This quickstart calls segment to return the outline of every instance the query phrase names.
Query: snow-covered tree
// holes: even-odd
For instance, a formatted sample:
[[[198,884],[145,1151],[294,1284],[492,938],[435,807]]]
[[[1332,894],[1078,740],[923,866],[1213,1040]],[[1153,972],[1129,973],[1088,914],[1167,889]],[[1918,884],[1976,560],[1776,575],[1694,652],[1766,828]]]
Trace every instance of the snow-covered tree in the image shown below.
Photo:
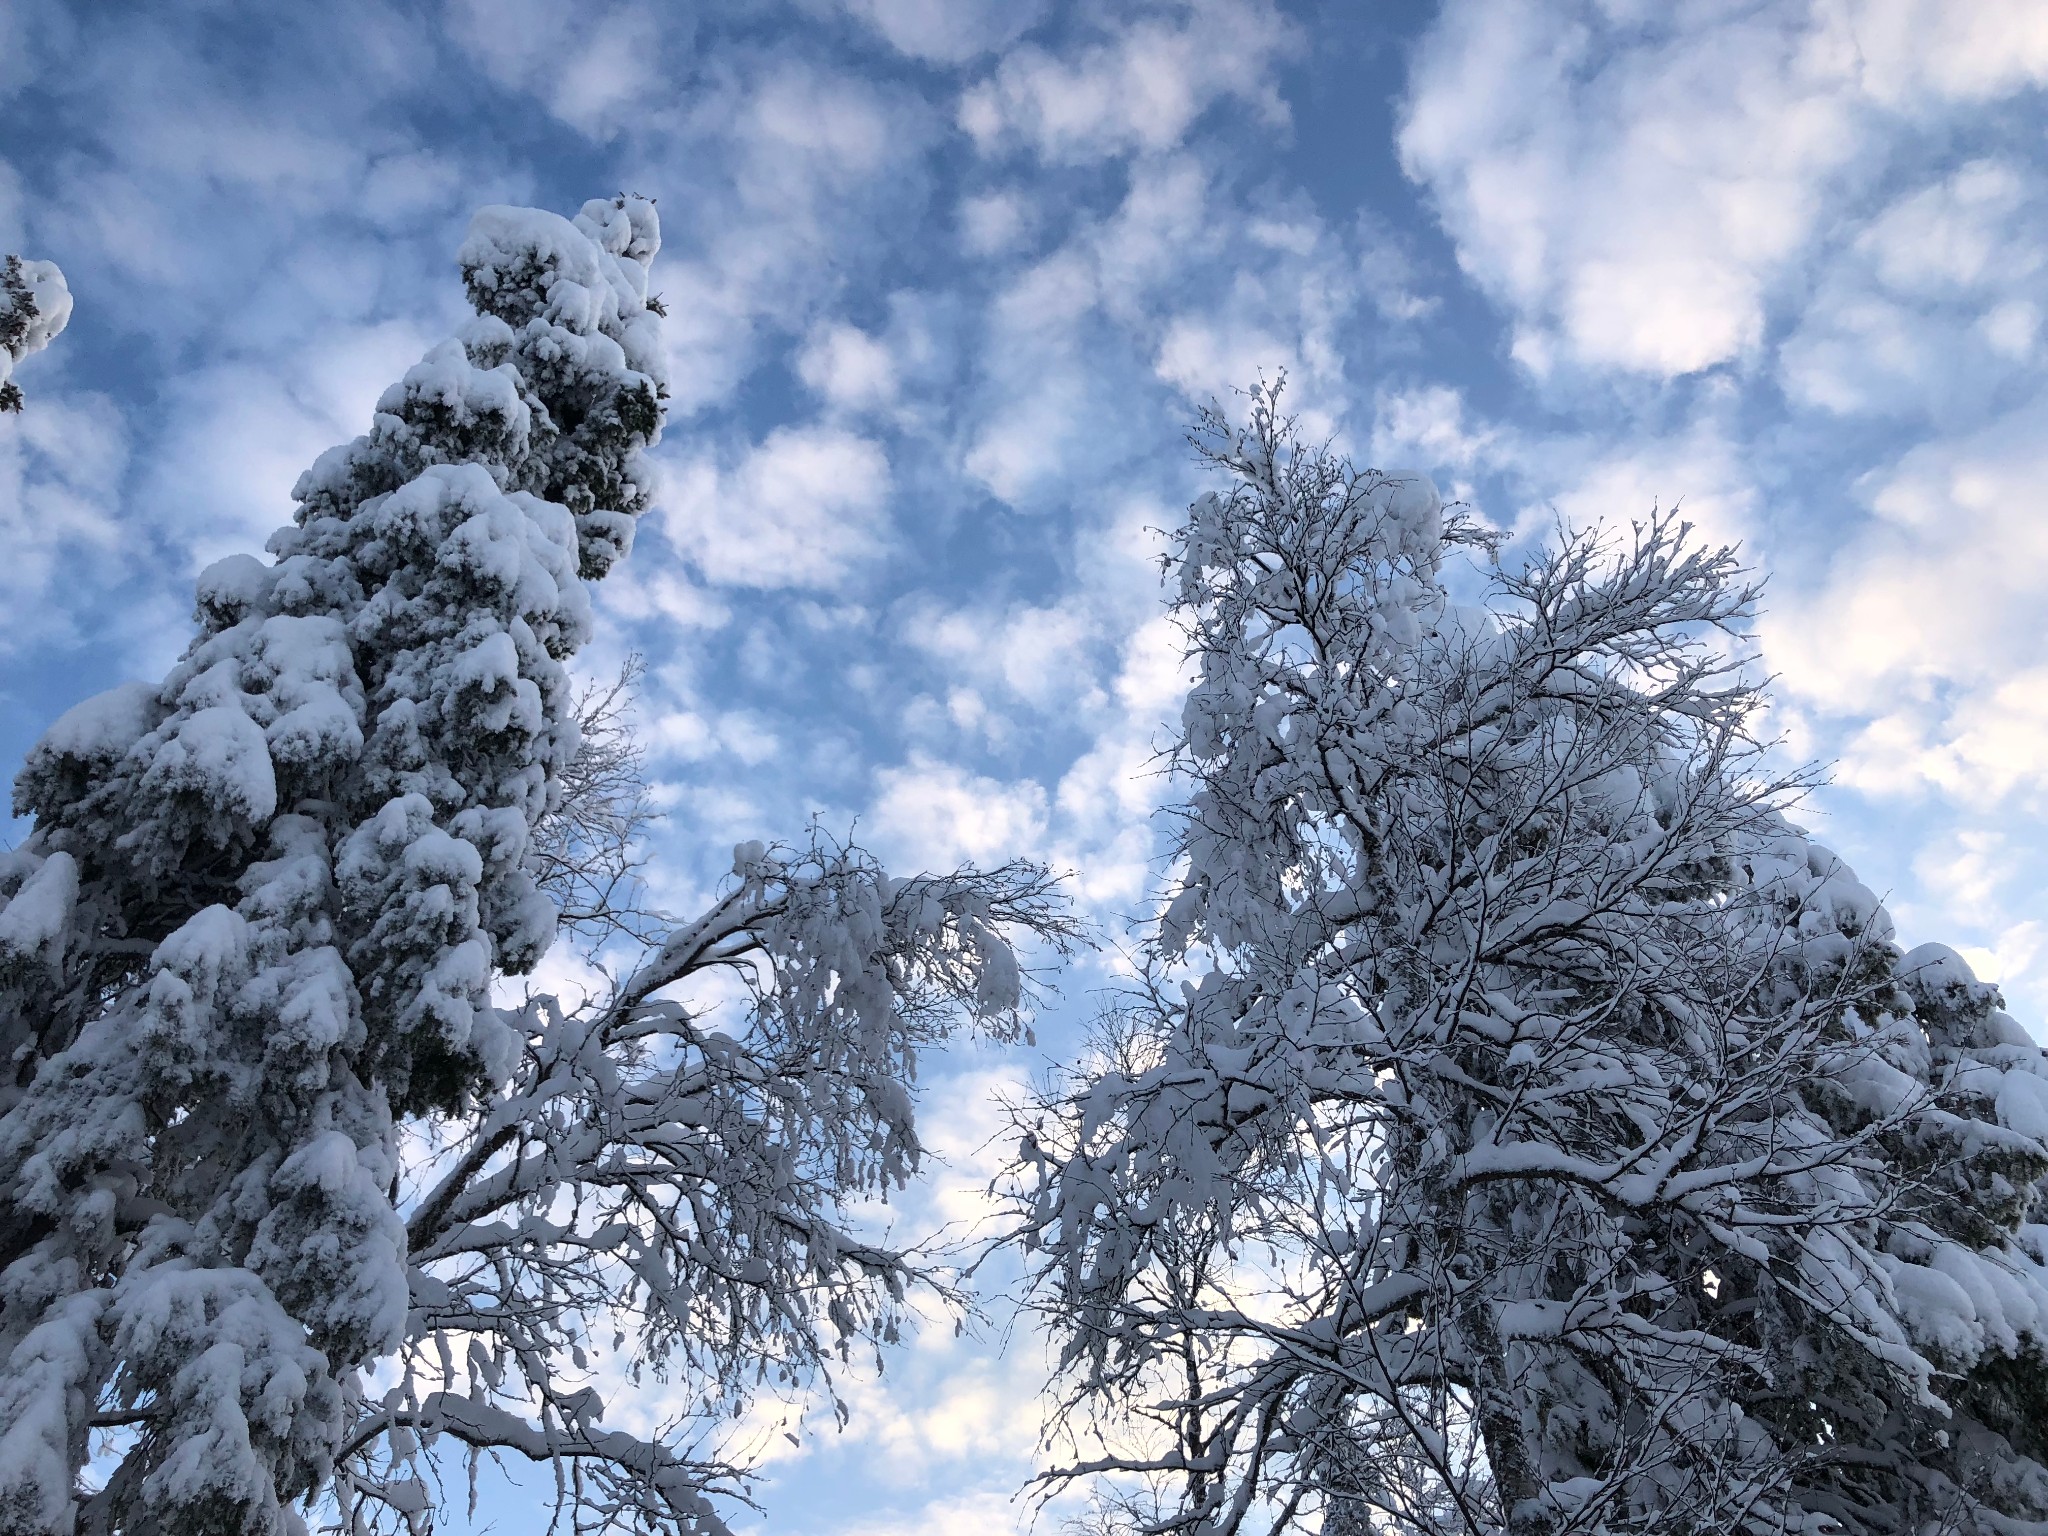
[[[60,269],[49,261],[25,261],[13,254],[0,259],[0,412],[20,412],[25,398],[12,376],[16,366],[25,358],[47,347],[69,322],[73,300]]]
[[[1451,602],[1447,555],[1500,548],[1419,477],[1358,472],[1328,450],[1301,444],[1263,390],[1244,430],[1210,416],[1196,442],[1230,484],[1196,501],[1171,565],[1197,679],[1187,699],[1175,759],[1187,782],[1179,886],[1142,954],[1141,982],[1093,1055],[1021,1116],[1022,1238],[1039,1256],[1037,1300],[1062,1348],[1058,1432],[1100,1441],[1050,1479],[1096,1478],[1113,1522],[1148,1531],[1236,1532],[1255,1522],[1357,1534],[2036,1530],[2048,1507],[2039,1460],[2048,1347],[2047,1061],[1945,951],[1901,956],[1879,902],[1785,814],[1809,781],[1775,772],[1751,730],[1761,699],[1728,642],[1756,600],[1730,550],[1703,547],[1669,514],[1614,542],[1570,534],[1517,570],[1487,561],[1485,606]]]
[[[1785,1444],[1803,1452],[1791,1460],[1792,1502],[1851,1536],[1898,1532],[2009,1536],[2048,1534],[2048,1154],[2048,1082],[2039,1048],[1953,950],[1926,943],[1894,962],[1892,1009],[1913,1022],[1882,1062],[1813,1086],[1807,1097],[1838,1135],[1852,1136],[1888,1114],[1881,1178],[1890,1198],[1883,1221],[1861,1235],[1878,1266],[1867,1280],[1929,1372],[1924,1393],[1898,1391],[1898,1376],[1853,1326],[1860,1307],[1825,1289],[1809,1294],[1770,1283],[1769,1268],[1726,1263],[1717,1308],[1749,1317],[1743,1326],[1774,1366],[1744,1383],[1740,1400]],[[1928,1108],[1900,1118],[1897,1107],[1918,1100]]]
[[[347,1529],[428,1525],[441,1447],[549,1464],[578,1528],[719,1531],[710,1495],[733,1469],[677,1424],[643,1437],[599,1425],[607,1393],[648,1372],[713,1417],[737,1412],[757,1371],[797,1380],[858,1337],[893,1337],[915,1258],[863,1237],[843,1209],[909,1176],[919,1157],[910,1085],[917,1052],[967,1019],[1000,1035],[1018,1028],[1022,994],[1012,935],[1069,933],[1046,875],[1030,865],[899,880],[827,839],[738,849],[729,882],[701,918],[662,927],[613,989],[578,1006],[506,990],[549,949],[559,912],[615,933],[607,844],[634,822],[629,760],[581,749],[568,662],[592,629],[588,587],[630,549],[664,408],[658,307],[646,288],[660,233],[651,203],[593,200],[574,220],[510,207],[479,212],[458,259],[477,317],[382,396],[369,433],[322,456],[296,487],[297,513],[261,558],[230,556],[198,578],[196,636],[162,683],[125,685],[71,709],[28,754],[14,802],[34,827],[0,877],[0,1533],[289,1533],[328,1498]]]

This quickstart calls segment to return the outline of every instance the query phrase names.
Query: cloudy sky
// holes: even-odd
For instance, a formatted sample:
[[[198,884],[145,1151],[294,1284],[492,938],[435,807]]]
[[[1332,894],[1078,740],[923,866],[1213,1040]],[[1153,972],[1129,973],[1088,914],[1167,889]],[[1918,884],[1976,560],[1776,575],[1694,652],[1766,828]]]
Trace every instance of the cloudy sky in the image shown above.
[[[661,501],[625,571],[604,585],[599,669],[639,650],[651,665],[641,720],[666,817],[655,879],[677,905],[706,888],[739,838],[794,833],[813,812],[904,866],[1032,852],[1074,870],[1088,908],[1109,925],[1140,909],[1158,863],[1151,754],[1177,698],[1178,652],[1160,617],[1156,535],[1199,486],[1180,432],[1195,406],[1284,367],[1296,408],[1367,464],[1422,471],[1523,538],[1677,502],[1771,574],[1761,638],[1789,748],[1835,767],[1809,818],[1891,903],[1905,938],[1956,944],[2040,1032],[2047,1011],[2048,487],[2048,10],[2036,0],[1292,0],[468,0],[306,7],[11,3],[0,10],[0,248],[60,262],[78,301],[70,332],[21,371],[30,409],[0,431],[0,753],[9,763],[80,694],[162,668],[183,643],[193,572],[283,522],[294,477],[464,312],[450,257],[476,204],[577,205],[622,188],[660,199],[673,398]],[[766,1506],[777,1531],[858,1536],[1012,1530],[1036,1432],[1036,1351],[993,1318],[962,1341],[933,1328],[876,1380],[850,1379],[853,1424],[780,1441]],[[968,1207],[989,1089],[1034,1071],[1033,1059],[979,1053],[931,1082],[931,1113],[952,1171],[905,1219]],[[1082,972],[1049,1023],[1057,1045],[1096,983]]]

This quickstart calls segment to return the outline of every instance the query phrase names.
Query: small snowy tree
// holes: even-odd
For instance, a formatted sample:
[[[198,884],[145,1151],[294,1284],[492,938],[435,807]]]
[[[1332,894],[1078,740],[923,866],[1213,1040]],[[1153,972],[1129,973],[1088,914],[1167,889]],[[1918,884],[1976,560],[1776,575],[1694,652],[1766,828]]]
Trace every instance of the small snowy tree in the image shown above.
[[[740,848],[728,886],[702,917],[652,933],[645,957],[609,994],[574,1008],[542,995],[502,1008],[492,989],[536,964],[566,916],[611,932],[616,849],[639,805],[599,700],[597,755],[581,751],[567,662],[591,632],[587,587],[629,550],[663,413],[658,309],[646,287],[660,235],[651,203],[623,197],[589,202],[575,220],[507,207],[479,212],[458,259],[477,318],[383,395],[370,432],[315,463],[267,560],[235,555],[200,575],[195,639],[162,683],[119,687],[66,713],[28,755],[14,802],[35,828],[0,873],[0,1533],[279,1534],[331,1497],[347,1530],[430,1524],[438,1446],[547,1464],[579,1528],[722,1530],[708,1495],[733,1471],[680,1430],[642,1437],[599,1426],[605,1391],[652,1371],[715,1417],[742,1406],[753,1368],[798,1381],[855,1336],[892,1337],[914,1258],[858,1236],[841,1209],[910,1175],[919,1155],[909,1086],[917,1052],[966,1019],[1005,1035],[1023,1003],[1011,935],[1069,933],[1045,873],[1027,865],[899,881],[829,840]],[[717,1023],[685,988],[736,975],[741,1001]]]
[[[1487,607],[1449,601],[1446,554],[1498,547],[1417,477],[1360,473],[1327,451],[1301,445],[1263,390],[1243,431],[1210,416],[1196,442],[1231,484],[1196,501],[1171,566],[1198,678],[1187,700],[1175,761],[1188,778],[1180,886],[1143,954],[1142,983],[1095,1057],[1024,1113],[1019,1188],[1043,1309],[1062,1348],[1062,1428],[1102,1446],[1049,1478],[1100,1477],[1113,1520],[1144,1531],[1237,1532],[1251,1519],[1356,1533],[1733,1532],[1920,1529],[1924,1518],[2039,1519],[2039,1466],[2009,1457],[2036,1445],[2048,1307],[2041,1256],[2048,1064],[1953,968],[1902,960],[1876,899],[1784,817],[1806,780],[1774,774],[1748,728],[1761,699],[1714,637],[1747,618],[1755,597],[1728,550],[1700,548],[1671,516],[1657,516],[1615,546],[1572,535],[1516,572],[1493,567]]]
[[[73,302],[61,270],[52,262],[23,260],[13,254],[0,259],[0,412],[20,412],[25,398],[12,377],[15,367],[25,358],[47,347],[69,322]]]

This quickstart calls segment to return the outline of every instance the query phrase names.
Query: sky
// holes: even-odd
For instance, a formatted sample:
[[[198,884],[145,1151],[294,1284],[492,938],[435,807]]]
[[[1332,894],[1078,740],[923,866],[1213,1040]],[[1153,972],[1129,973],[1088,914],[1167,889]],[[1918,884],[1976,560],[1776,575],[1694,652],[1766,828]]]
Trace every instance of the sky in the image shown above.
[[[320,451],[365,429],[375,397],[466,313],[452,258],[473,208],[505,201],[565,211],[622,189],[659,199],[672,398],[658,502],[626,567],[601,586],[591,675],[646,657],[639,721],[660,806],[651,882],[678,911],[710,889],[739,839],[796,835],[814,814],[903,869],[1030,854],[1072,871],[1084,911],[1117,935],[1163,874],[1161,746],[1182,684],[1156,557],[1202,478],[1183,437],[1195,409],[1282,370],[1306,428],[1377,468],[1419,470],[1522,542],[1675,504],[1770,578],[1758,634],[1786,752],[1832,765],[1805,818],[1889,903],[1904,941],[1951,943],[2048,1039],[2048,371],[2048,9],[2035,0],[1089,0],[488,0],[307,6],[10,2],[0,8],[0,249],[59,262],[77,301],[69,331],[18,373],[29,408],[0,432],[0,758],[11,764],[78,697],[165,668],[187,637],[193,574],[287,520],[293,481]],[[929,1327],[874,1376],[848,1375],[849,1427],[814,1413],[774,1448],[762,1505],[775,1531],[875,1536],[1024,1529],[1043,1360],[994,1292],[965,1334]],[[1101,994],[1099,962],[1066,977],[1033,1050],[967,1049],[926,1077],[926,1114],[945,1166],[898,1207],[905,1228],[971,1212],[991,1166],[989,1095],[1039,1072]],[[477,1523],[525,1531],[532,1508],[491,1490]]]

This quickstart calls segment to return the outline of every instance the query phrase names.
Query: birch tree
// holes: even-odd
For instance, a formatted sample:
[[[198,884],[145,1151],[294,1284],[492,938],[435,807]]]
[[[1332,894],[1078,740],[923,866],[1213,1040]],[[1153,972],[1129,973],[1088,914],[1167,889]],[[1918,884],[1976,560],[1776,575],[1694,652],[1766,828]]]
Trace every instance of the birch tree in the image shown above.
[[[2042,1529],[2039,1403],[2048,1317],[2041,1177],[2048,1168],[2045,1059],[1946,955],[1902,955],[1874,895],[1788,817],[1812,779],[1779,770],[1754,737],[1762,697],[1733,642],[1758,599],[1735,557],[1663,513],[1612,539],[1572,533],[1520,565],[1421,477],[1363,471],[1297,437],[1265,390],[1242,428],[1210,415],[1195,441],[1226,484],[1195,502],[1168,569],[1195,666],[1173,760],[1185,779],[1178,886],[1141,954],[1141,980],[1094,1053],[1020,1114],[1020,1236],[1037,1255],[1035,1302],[1061,1349],[1053,1443],[1078,1447],[1046,1480],[1092,1482],[1109,1523],[1147,1532],[1599,1533]],[[1483,605],[1452,602],[1450,558],[1477,554]]]

